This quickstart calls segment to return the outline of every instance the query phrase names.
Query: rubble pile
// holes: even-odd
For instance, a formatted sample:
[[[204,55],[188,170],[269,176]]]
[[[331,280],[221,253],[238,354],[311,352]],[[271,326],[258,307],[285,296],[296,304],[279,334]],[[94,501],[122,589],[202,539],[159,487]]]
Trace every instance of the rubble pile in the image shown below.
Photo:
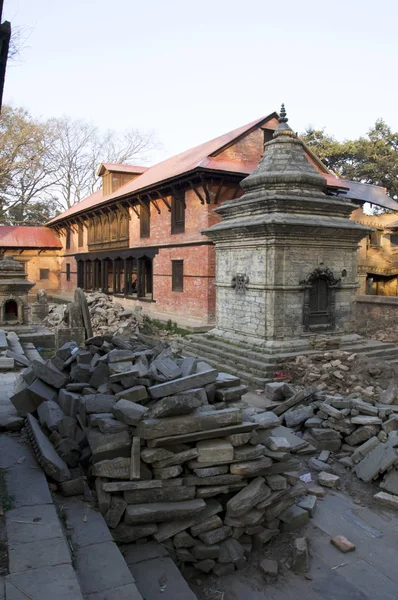
[[[241,398],[247,390],[237,377],[218,372],[197,359],[176,356],[166,342],[136,334],[127,341],[117,336],[97,335],[87,340],[83,348],[69,341],[46,364],[35,361],[22,373],[13,402],[20,414],[27,416],[26,428],[41,465],[64,495],[90,493],[88,484],[95,488],[100,508],[118,544],[152,539],[165,544],[179,565],[189,565],[197,571],[222,575],[244,566],[251,550],[269,542],[282,531],[296,530],[305,523],[314,507],[313,497],[307,496],[305,487],[294,472],[300,465],[296,455],[314,451],[312,445],[281,425],[277,407],[282,415],[305,398],[303,390],[297,393],[287,384],[270,384],[275,412],[249,407]]]
[[[346,395],[354,394],[370,399],[379,399],[392,380],[398,381],[398,366],[384,361],[376,361],[359,354],[354,354],[339,350],[333,350],[310,355],[299,355],[293,359],[287,359],[280,361],[279,368],[296,387],[315,386],[317,391],[332,394],[340,393]]]
[[[85,294],[91,320],[92,330],[95,335],[121,335],[125,332],[134,333],[143,325],[144,319],[141,306],[138,306],[133,309],[126,309],[119,303],[113,301],[113,297],[107,294],[97,292]],[[49,314],[42,323],[51,328],[62,327],[67,327],[67,305],[58,305],[54,304],[49,306]]]
[[[348,396],[327,394],[314,390],[315,386],[302,392],[304,396],[300,401],[289,401],[272,407],[273,412],[280,416],[282,422],[316,449],[322,451],[321,460],[312,458],[308,461],[310,468],[320,473],[319,482],[327,487],[328,473],[331,484],[334,480],[333,470],[328,461],[330,453],[362,481],[367,482],[377,480],[385,474],[384,478],[380,483],[380,488],[384,491],[375,495],[375,501],[398,509],[398,385],[391,379],[389,386],[380,393],[378,401],[374,398],[354,392]],[[268,383],[268,396],[271,402],[277,398],[278,390],[283,390],[284,382]],[[293,398],[298,399],[297,393]]]

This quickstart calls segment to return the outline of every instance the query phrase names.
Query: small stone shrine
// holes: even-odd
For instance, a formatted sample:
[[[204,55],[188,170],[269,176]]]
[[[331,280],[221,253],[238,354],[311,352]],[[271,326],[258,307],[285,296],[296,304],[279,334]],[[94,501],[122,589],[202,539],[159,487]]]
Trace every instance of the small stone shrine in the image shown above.
[[[225,203],[215,210],[223,220],[203,232],[216,244],[216,285],[217,289],[216,326],[211,335],[262,347],[269,352],[307,349],[318,335],[334,337],[337,345],[355,340],[355,299],[357,291],[357,249],[359,241],[371,232],[368,228],[349,219],[355,207],[347,198],[327,194],[325,179],[309,162],[303,143],[288,126],[285,109],[282,104],[278,127],[271,141],[265,143],[263,156],[258,166],[241,184],[245,193],[242,197]]]
[[[27,276],[21,263],[17,261],[11,256],[0,256],[0,325],[28,324],[29,320],[29,315],[28,292],[35,284],[27,280]]]

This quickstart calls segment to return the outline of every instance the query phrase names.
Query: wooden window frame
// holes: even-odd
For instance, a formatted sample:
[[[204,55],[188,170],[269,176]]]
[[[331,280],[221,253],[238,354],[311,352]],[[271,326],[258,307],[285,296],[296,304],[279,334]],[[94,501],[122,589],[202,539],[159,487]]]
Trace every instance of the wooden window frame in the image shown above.
[[[184,292],[184,260],[172,260],[172,292]],[[180,273],[179,271],[180,268]]]
[[[185,191],[180,190],[172,196],[171,201],[171,235],[185,233]]]
[[[66,281],[70,282],[68,281],[72,280],[70,278],[71,272],[70,267],[70,263],[66,263]]]
[[[71,230],[68,228],[66,231],[66,236],[65,247],[66,249],[70,249],[71,245]]]
[[[50,278],[50,269],[48,268],[40,268],[39,271],[39,277],[40,281],[49,280]],[[45,275],[47,276],[44,276]]]

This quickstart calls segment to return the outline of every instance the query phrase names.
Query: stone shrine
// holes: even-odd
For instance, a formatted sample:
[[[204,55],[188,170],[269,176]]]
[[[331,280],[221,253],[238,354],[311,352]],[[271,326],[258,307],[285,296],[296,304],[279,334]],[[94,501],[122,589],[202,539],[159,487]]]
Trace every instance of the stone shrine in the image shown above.
[[[29,320],[29,315],[28,292],[35,284],[27,280],[27,276],[21,263],[17,261],[11,256],[0,256],[0,325],[28,324]]]
[[[326,181],[309,162],[303,143],[290,128],[283,104],[278,126],[271,141],[265,143],[263,156],[257,168],[241,183],[244,193],[243,197],[223,203],[216,211],[223,219],[203,232],[216,244],[216,328],[210,332],[214,336],[258,346],[270,352],[276,352],[308,348],[317,336],[335,337],[336,344],[355,341],[359,336],[355,335],[355,298],[357,290],[357,250],[359,241],[371,232],[368,228],[351,220],[349,215],[357,207],[346,198],[326,193]]]

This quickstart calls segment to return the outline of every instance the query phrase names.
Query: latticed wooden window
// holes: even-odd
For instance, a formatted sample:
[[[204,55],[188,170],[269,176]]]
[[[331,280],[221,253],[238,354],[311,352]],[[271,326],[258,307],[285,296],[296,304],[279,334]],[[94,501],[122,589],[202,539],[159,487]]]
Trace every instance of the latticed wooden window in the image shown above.
[[[172,198],[171,209],[171,234],[184,233],[185,229],[185,192],[182,190],[178,190]]]
[[[323,313],[327,311],[329,302],[328,296],[329,294],[328,285],[325,279],[319,278],[314,283],[310,292],[309,302],[309,306],[311,313],[317,313],[321,312]]]
[[[146,238],[150,237],[150,207],[149,203],[145,203],[145,206],[141,205],[140,210],[140,238]]]
[[[182,292],[184,287],[184,277],[183,266],[184,260],[172,260],[172,291]]]
[[[78,247],[82,247],[83,245],[83,224],[81,223],[79,223],[78,228]]]

